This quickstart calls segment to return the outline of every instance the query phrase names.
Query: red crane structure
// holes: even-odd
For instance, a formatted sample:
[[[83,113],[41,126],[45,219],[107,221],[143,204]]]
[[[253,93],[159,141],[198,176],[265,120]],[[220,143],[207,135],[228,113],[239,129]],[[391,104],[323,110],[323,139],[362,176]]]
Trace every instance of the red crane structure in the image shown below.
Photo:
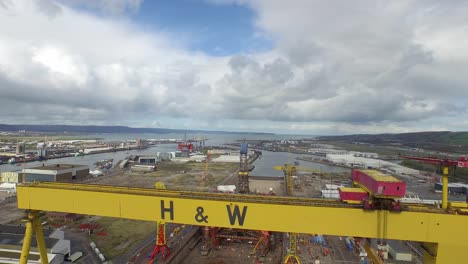
[[[152,253],[148,263],[154,263],[154,261],[156,257],[160,252],[161,254],[163,263],[171,254],[171,249],[167,246],[166,235],[166,227],[165,222],[160,221],[156,223],[156,229],[157,233],[156,238],[156,245]],[[157,182],[154,187],[158,190],[162,190],[166,189],[164,183],[161,182]]]
[[[435,157],[425,157],[405,156],[401,156],[402,158],[407,159],[419,161],[432,164],[438,165],[442,167],[443,176],[442,177],[442,209],[447,209],[448,201],[448,181],[449,167],[456,168],[454,167],[464,168],[468,168],[468,161],[467,157],[460,157],[458,160],[442,159]]]
[[[156,245],[151,255],[150,259],[148,263],[153,263],[154,260],[158,254],[159,253],[161,253],[162,259],[164,261],[171,255],[171,251],[169,247],[167,246],[166,237],[166,230],[165,223],[161,222],[157,222],[157,234]]]

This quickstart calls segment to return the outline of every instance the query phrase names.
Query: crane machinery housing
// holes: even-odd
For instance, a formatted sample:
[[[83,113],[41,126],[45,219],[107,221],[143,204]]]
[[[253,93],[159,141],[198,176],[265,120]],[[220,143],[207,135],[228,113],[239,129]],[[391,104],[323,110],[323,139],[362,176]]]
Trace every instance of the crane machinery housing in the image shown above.
[[[238,176],[238,184],[237,189],[239,193],[243,194],[247,194],[250,192],[249,185],[249,180],[248,176],[249,174],[248,153],[248,144],[243,142],[240,146],[240,160]]]

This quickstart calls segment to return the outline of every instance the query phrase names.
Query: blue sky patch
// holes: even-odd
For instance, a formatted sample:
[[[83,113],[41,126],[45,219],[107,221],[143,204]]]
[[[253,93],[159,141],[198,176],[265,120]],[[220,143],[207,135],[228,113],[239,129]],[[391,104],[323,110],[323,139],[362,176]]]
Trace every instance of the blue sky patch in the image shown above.
[[[147,30],[153,30],[167,32],[171,35],[184,41],[187,48],[193,51],[200,51],[213,56],[223,56],[241,53],[250,53],[268,50],[272,48],[271,41],[255,33],[256,31],[254,24],[255,18],[255,13],[247,7],[234,4],[219,5],[203,1],[193,0],[172,0],[170,1],[145,1],[138,11],[131,15],[134,21],[140,24]]]

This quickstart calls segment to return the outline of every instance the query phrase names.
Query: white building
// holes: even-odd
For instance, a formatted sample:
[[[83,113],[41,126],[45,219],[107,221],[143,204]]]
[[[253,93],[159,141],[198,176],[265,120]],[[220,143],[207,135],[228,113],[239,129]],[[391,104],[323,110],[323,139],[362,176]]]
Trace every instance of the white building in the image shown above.
[[[227,162],[229,163],[240,162],[240,156],[238,155],[222,155],[216,158],[212,159],[212,162]]]
[[[343,165],[355,168],[376,169],[384,169],[392,173],[406,175],[419,175],[419,171],[414,169],[408,168],[395,163],[390,162],[378,159],[355,156],[354,153],[349,153],[347,154],[327,154],[326,157],[329,161],[339,164],[343,164]]]

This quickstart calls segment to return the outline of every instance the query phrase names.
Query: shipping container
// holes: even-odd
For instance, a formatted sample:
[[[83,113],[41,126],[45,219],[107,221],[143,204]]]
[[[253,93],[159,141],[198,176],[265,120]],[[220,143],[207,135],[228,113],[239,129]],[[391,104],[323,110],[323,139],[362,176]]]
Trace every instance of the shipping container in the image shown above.
[[[101,261],[104,262],[106,261],[106,259],[104,255],[103,254],[99,254],[98,256]]]
[[[345,202],[350,203],[360,203],[364,200],[367,200],[369,195],[368,196],[368,192],[361,188],[340,187],[339,189],[340,199]]]
[[[83,252],[76,252],[72,254],[69,258],[70,262],[72,262],[72,263],[77,261],[77,260],[83,256]]]
[[[404,197],[406,192],[406,184],[392,176],[388,175],[376,170],[353,170],[353,181],[361,187],[370,193],[375,197],[388,198],[397,198]]]

